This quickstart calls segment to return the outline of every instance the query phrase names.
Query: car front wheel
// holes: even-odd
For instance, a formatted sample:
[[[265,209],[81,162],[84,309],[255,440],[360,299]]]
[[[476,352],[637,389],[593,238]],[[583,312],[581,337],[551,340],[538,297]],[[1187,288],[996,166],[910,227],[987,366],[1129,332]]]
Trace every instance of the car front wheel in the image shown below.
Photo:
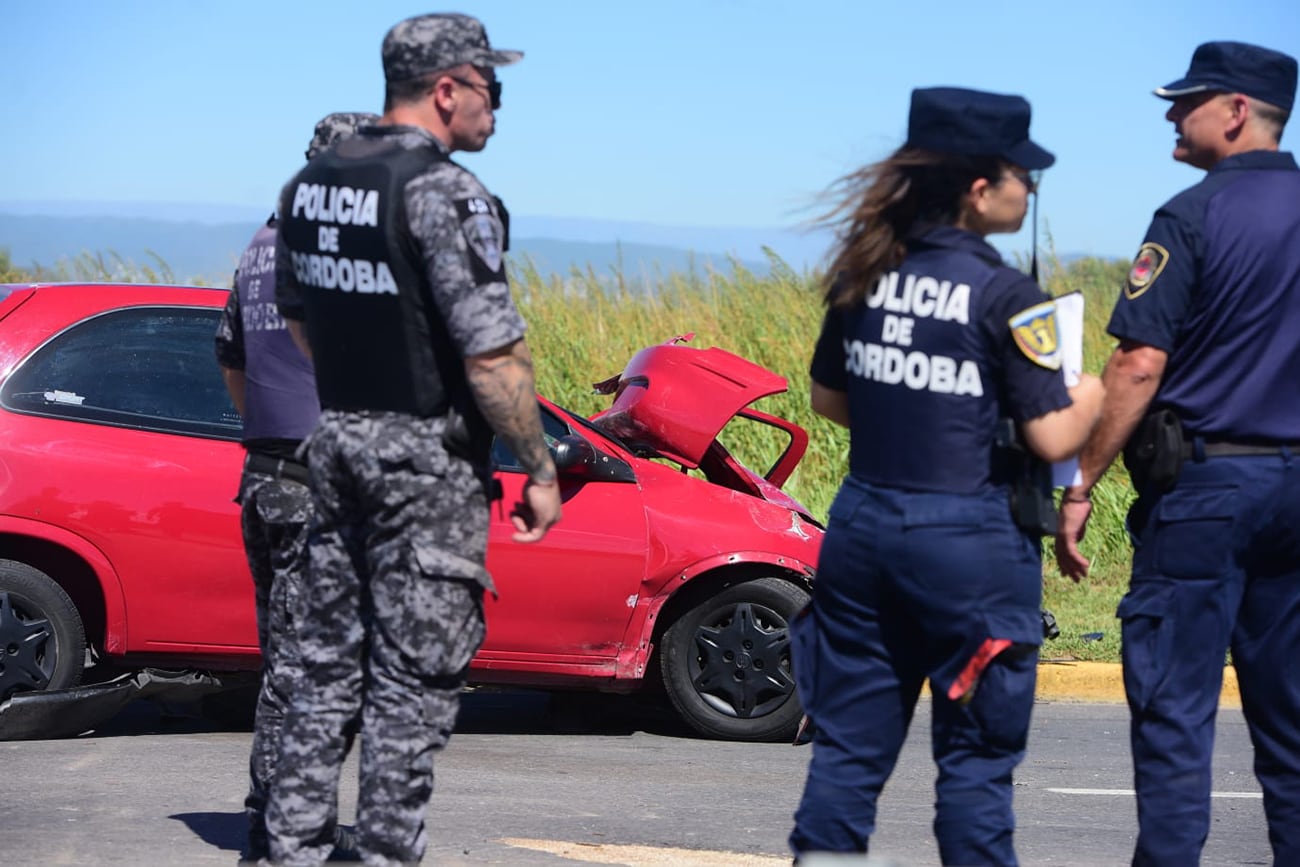
[[[775,577],[766,577],[733,585],[691,608],[671,625],[663,634],[661,668],[667,694],[675,709],[692,728],[706,736],[732,740],[761,741],[792,739],[803,712],[796,692],[790,661],[789,622],[810,598],[798,585]]]
[[[20,691],[61,689],[76,685],[80,679],[85,659],[85,640],[83,624],[75,605],[64,590],[45,574],[27,565],[9,560],[0,560],[0,702]]]

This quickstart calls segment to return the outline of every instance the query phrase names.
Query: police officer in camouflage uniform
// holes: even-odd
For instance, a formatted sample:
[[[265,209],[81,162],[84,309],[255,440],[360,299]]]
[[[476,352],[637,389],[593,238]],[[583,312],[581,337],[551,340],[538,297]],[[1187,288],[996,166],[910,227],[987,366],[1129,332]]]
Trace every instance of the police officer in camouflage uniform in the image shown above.
[[[384,38],[382,53],[387,89],[383,121],[326,152],[289,182],[282,197],[276,285],[279,309],[314,360],[322,415],[307,447],[315,513],[308,539],[310,569],[299,636],[306,673],[285,722],[280,766],[268,809],[272,856],[284,864],[317,864],[330,852],[334,803],[350,725],[362,724],[356,846],[368,864],[419,862],[428,844],[423,821],[432,792],[433,759],[451,735],[466,670],[484,635],[482,594],[493,586],[486,569],[491,430],[511,448],[530,477],[511,513],[517,542],[539,541],[561,513],[556,470],[544,442],[525,330],[505,279],[505,210],[474,176],[448,159],[452,150],[480,151],[492,133],[501,91],[494,68],[515,62],[522,54],[491,49],[481,22],[464,15],[424,15],[398,23]]]
[[[250,787],[245,803],[250,835],[242,857],[254,861],[269,854],[264,809],[277,766],[281,726],[294,686],[301,678],[301,664],[293,631],[306,564],[306,528],[311,509],[306,466],[295,454],[302,440],[313,428],[320,413],[311,363],[293,342],[274,304],[274,269],[277,223],[274,215],[257,231],[243,254],[215,337],[216,354],[229,392],[244,421],[243,443],[247,452],[239,489],[243,541],[254,584],[256,613],[263,670],[250,763]],[[332,113],[317,123],[305,155],[309,161],[335,142],[380,118],[368,113]],[[350,843],[340,829],[336,841],[345,849]]]

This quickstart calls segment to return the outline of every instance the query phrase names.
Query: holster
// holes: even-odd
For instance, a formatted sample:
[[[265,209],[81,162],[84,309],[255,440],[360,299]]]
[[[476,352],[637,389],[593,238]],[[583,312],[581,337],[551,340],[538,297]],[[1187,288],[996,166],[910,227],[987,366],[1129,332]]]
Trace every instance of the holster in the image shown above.
[[[463,411],[453,404],[448,410],[442,438],[443,445],[448,453],[471,463],[490,503],[503,497],[500,483],[494,478],[491,456],[493,431],[472,400],[468,407]]]
[[[1184,434],[1180,418],[1171,409],[1163,408],[1148,413],[1141,421],[1126,445],[1124,451],[1124,463],[1137,490],[1166,491],[1173,487],[1180,473],[1184,456]]]
[[[1013,419],[1000,417],[994,444],[998,451],[997,462],[1000,467],[1000,475],[1009,482],[1010,508],[1014,523],[1023,530],[1037,536],[1055,535],[1057,528],[1057,514],[1052,495],[1052,474],[1050,465],[1025,448]]]

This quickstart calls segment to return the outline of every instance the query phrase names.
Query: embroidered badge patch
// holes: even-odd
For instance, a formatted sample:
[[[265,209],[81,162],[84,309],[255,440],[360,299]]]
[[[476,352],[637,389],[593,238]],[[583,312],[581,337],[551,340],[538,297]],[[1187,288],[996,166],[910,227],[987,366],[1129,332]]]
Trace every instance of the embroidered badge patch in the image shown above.
[[[1126,297],[1131,300],[1137,298],[1147,290],[1160,274],[1168,262],[1170,255],[1166,248],[1154,242],[1146,242],[1140,248],[1129,273],[1124,292]]]
[[[495,274],[500,271],[503,263],[503,238],[487,201],[480,198],[471,198],[456,203],[462,219],[462,230],[467,242],[471,249],[491,273]]]
[[[1047,301],[1024,310],[1011,317],[1008,321],[1015,343],[1024,355],[1034,363],[1051,370],[1060,370],[1062,357],[1055,314],[1055,302]]]

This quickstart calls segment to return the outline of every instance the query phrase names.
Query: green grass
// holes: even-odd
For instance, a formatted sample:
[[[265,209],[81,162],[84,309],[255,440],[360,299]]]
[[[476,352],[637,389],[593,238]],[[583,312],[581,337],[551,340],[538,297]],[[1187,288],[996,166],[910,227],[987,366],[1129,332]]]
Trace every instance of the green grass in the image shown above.
[[[757,275],[736,261],[727,270],[695,269],[632,279],[615,269],[603,274],[576,268],[564,277],[543,275],[527,261],[511,263],[511,275],[517,301],[529,324],[528,341],[535,360],[539,392],[574,411],[589,415],[609,406],[609,396],[594,394],[592,384],[619,373],[635,351],[693,331],[693,348],[720,347],[769,368],[788,379],[788,392],[760,400],[755,407],[797,422],[809,432],[809,450],[785,488],[822,520],[847,469],[848,432],[810,412],[807,369],[823,313],[818,274],[795,272],[769,250],[770,274]],[[1117,661],[1119,630],[1114,611],[1127,583],[1130,552],[1123,519],[1133,495],[1126,472],[1117,465],[1094,490],[1094,512],[1082,551],[1092,559],[1091,575],[1078,586],[1060,575],[1049,546],[1045,544],[1045,605],[1054,612],[1063,635],[1044,647],[1044,656]],[[1114,344],[1104,329],[1128,264],[1083,258],[1065,265],[1050,260],[1043,283],[1051,295],[1079,290],[1086,296],[1085,369],[1099,374]],[[6,252],[0,248],[0,281],[31,279],[114,280],[132,282],[172,282],[171,271],[160,258],[153,266],[138,266],[114,255],[86,254],[36,274],[13,267]],[[751,467],[765,469],[775,458],[779,444],[760,426],[735,423],[724,432],[725,444]],[[1083,640],[1088,633],[1102,633],[1101,640]]]

